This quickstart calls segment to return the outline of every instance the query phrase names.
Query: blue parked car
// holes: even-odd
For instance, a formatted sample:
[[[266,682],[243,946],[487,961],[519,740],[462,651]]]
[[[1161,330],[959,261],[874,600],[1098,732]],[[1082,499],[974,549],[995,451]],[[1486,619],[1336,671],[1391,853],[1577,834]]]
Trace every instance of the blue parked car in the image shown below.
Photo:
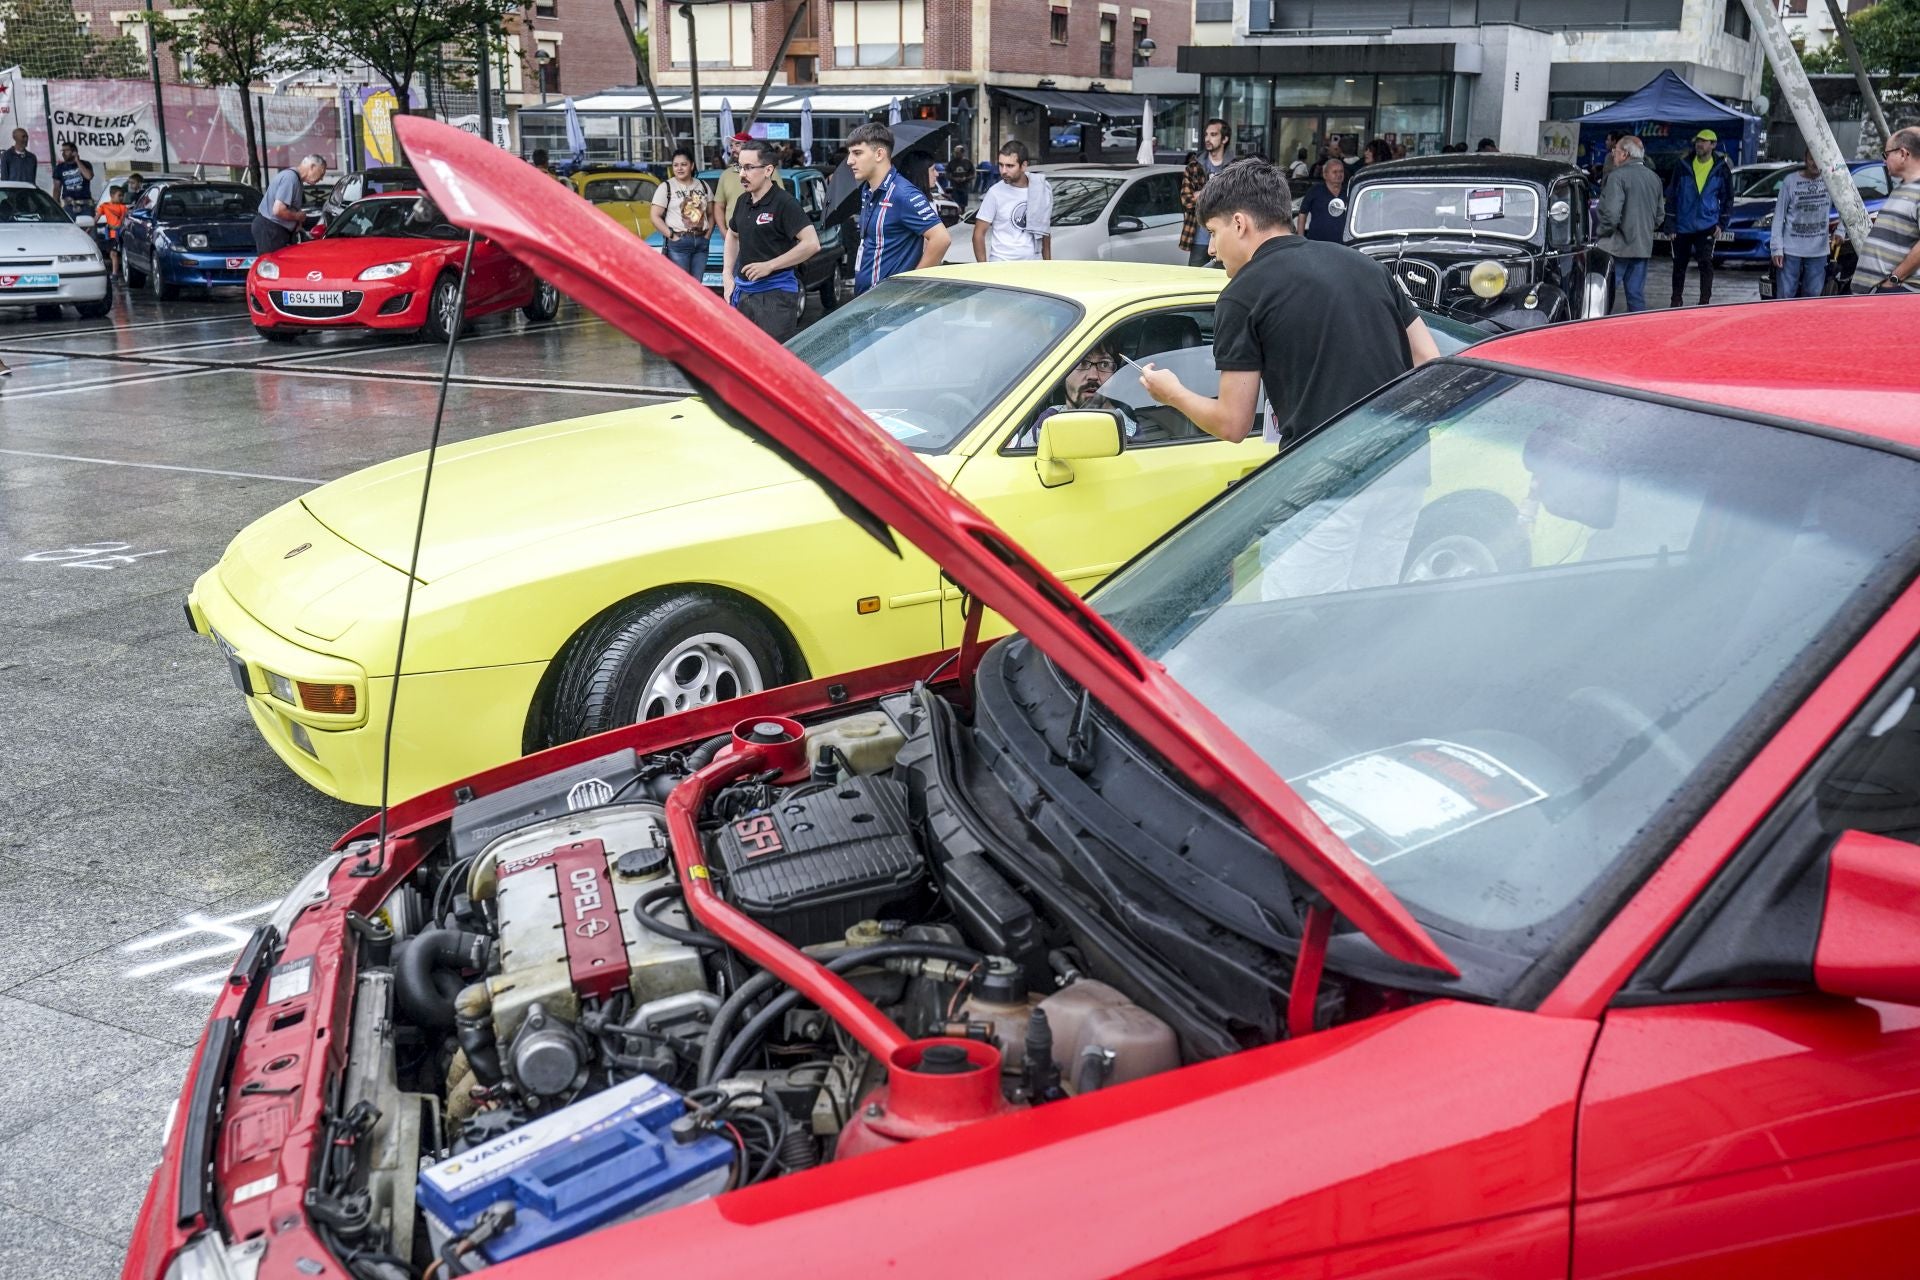
[[[160,299],[176,298],[181,287],[244,286],[255,256],[250,224],[262,198],[260,191],[249,185],[229,182],[179,182],[169,184],[128,215],[121,233],[122,273],[128,289],[147,287]]]
[[[826,177],[819,170],[811,168],[786,168],[779,171],[779,179],[785,189],[796,197],[815,228],[820,242],[820,252],[798,268],[802,291],[818,291],[825,309],[831,310],[838,302],[838,279],[845,256],[847,238],[844,223],[826,224]],[[702,283],[710,288],[719,289],[724,261],[724,230],[716,228],[710,240],[708,260],[702,276]],[[711,191],[716,189],[722,171],[706,170],[697,175]],[[664,240],[657,232],[647,238],[648,245],[657,250],[663,247]],[[843,264],[850,273],[851,262]]]
[[[1724,234],[1715,251],[1715,265],[1770,266],[1769,239],[1776,200],[1787,175],[1799,170],[1800,165],[1785,165],[1763,173],[1737,192]],[[1891,190],[1890,178],[1883,160],[1875,159],[1851,162],[1852,178],[1870,216],[1878,211]],[[1837,209],[1830,216],[1837,220]]]

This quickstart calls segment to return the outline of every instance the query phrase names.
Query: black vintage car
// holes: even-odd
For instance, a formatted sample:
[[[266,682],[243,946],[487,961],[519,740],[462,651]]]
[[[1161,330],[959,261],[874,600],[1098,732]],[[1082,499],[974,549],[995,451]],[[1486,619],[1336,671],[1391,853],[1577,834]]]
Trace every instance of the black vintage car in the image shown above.
[[[1533,327],[1566,319],[1605,315],[1609,307],[1608,255],[1594,247],[1590,181],[1580,169],[1561,162],[1510,154],[1471,154],[1408,159],[1367,165],[1351,180],[1346,243],[1388,264],[1416,300],[1463,321],[1487,321],[1507,329]]]

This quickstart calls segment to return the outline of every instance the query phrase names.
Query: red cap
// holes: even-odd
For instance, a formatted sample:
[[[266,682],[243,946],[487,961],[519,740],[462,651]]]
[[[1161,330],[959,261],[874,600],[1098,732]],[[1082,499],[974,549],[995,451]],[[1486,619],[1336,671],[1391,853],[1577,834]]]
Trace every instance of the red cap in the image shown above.
[[[734,133],[731,140],[735,142],[746,142],[755,140],[751,134],[744,131]]]

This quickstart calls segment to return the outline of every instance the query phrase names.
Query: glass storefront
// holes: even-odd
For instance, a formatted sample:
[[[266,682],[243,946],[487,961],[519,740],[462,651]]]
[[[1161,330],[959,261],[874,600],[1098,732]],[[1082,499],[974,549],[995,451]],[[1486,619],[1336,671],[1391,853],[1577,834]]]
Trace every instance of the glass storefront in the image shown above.
[[[1239,155],[1261,155],[1281,163],[1291,163],[1303,148],[1312,163],[1334,137],[1347,155],[1357,155],[1372,138],[1382,138],[1408,155],[1436,154],[1447,144],[1469,140],[1460,135],[1465,126],[1468,77],[1442,74],[1334,74],[1324,75],[1248,76],[1207,76],[1203,82],[1202,102],[1207,116],[1225,118],[1233,128],[1233,151]]]

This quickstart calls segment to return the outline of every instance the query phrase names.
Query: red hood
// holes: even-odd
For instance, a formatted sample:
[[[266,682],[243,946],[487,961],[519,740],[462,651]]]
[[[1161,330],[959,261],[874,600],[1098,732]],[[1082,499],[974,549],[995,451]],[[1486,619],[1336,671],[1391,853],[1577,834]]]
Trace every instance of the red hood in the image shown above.
[[[1213,796],[1352,923],[1398,960],[1454,974],[1451,963],[1402,905],[1265,762],[1210,712],[973,506],[946,488],[926,466],[805,365],[592,205],[495,145],[447,125],[409,115],[394,122],[423,184],[451,222],[487,236],[583,305],[678,367],[805,468],[840,491],[837,497],[902,534],[942,565],[958,584],[1008,620],[1197,788]]]

